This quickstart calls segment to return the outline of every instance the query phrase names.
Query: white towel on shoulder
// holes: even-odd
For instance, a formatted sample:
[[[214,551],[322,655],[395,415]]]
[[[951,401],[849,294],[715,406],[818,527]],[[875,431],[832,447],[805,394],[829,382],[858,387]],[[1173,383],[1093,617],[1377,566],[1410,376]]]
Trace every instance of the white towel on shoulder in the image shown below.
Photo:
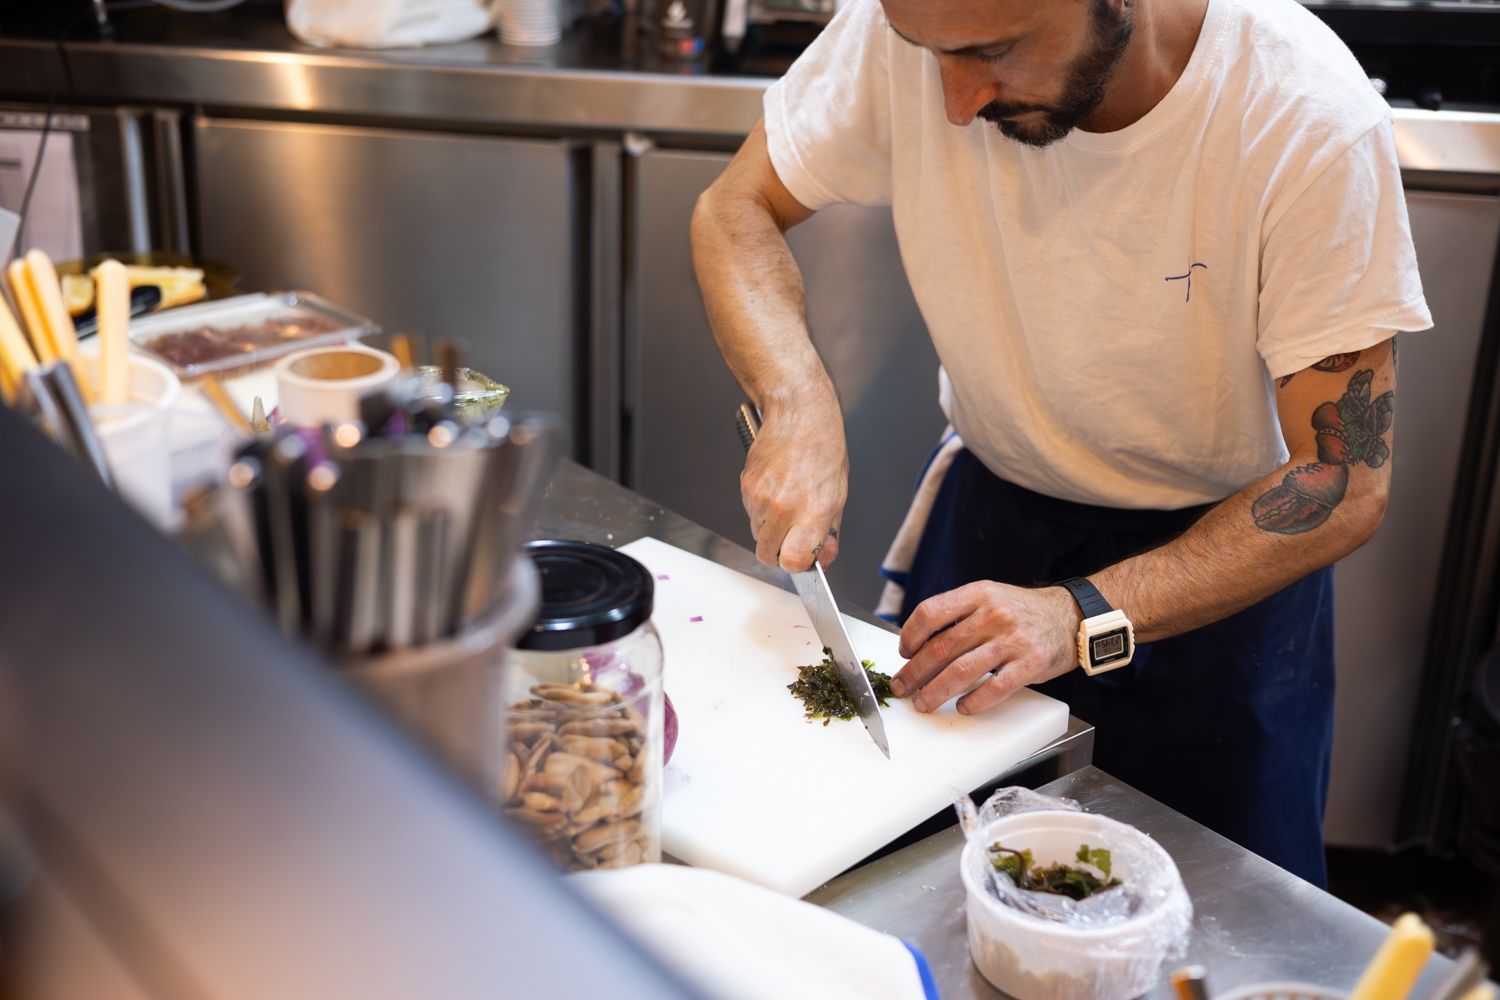
[[[881,566],[881,574],[886,582],[875,613],[883,619],[898,624],[908,575],[942,482],[954,458],[965,447],[957,432],[950,424],[945,430],[939,444],[928,458],[910,507]]]

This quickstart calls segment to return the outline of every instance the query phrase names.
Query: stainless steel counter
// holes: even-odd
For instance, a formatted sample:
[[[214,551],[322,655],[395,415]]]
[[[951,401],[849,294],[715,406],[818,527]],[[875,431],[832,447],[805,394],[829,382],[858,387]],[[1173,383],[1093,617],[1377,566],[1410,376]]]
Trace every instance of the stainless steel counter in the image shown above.
[[[1080,801],[1088,809],[1136,826],[1159,841],[1178,864],[1196,910],[1187,959],[1209,968],[1216,990],[1267,980],[1300,980],[1347,990],[1384,937],[1384,925],[1089,765],[1093,729],[1075,718],[1067,735],[1000,778],[1002,783],[1027,785]],[[948,816],[941,816],[895,846],[815,891],[807,899],[870,926],[901,937],[925,952],[945,1000],[1003,996],[986,983],[969,960],[958,861],[963,839]],[[615,546],[649,535],[763,580],[785,587],[778,573],[759,564],[750,551],[573,463],[565,462],[548,490],[536,536],[577,538]],[[1432,960],[1422,980],[1427,991],[1450,963],[1439,957]],[[1170,988],[1162,984],[1149,996],[1170,998]],[[865,620],[880,623],[861,611],[847,609]]]
[[[747,134],[759,116],[768,77],[711,73],[700,65],[663,62],[631,32],[610,21],[583,22],[554,47],[532,50],[502,44],[492,35],[466,42],[406,50],[356,51],[314,48],[300,43],[282,25],[277,7],[247,6],[213,18],[144,10],[115,15],[115,39],[106,41],[75,36],[61,45],[40,26],[27,37],[0,37],[0,100],[45,100],[53,92],[63,101],[158,104],[260,113],[272,117],[309,115],[387,122],[409,119],[419,127],[553,132],[678,134],[733,142]],[[1500,114],[1396,108],[1398,147],[1404,169],[1447,177],[1500,173]]]
[[[379,51],[320,49],[299,43],[283,26],[275,9],[247,7],[210,19],[148,11],[117,15],[113,41],[76,38],[62,44],[37,38],[0,37],[0,99],[44,100],[56,90],[62,100],[146,103],[261,112],[273,117],[307,114],[388,122],[408,118],[424,127],[674,133],[735,138],[744,137],[760,114],[761,95],[771,81],[763,77],[710,74],[700,65],[665,62],[610,22],[587,22],[572,29],[556,47],[533,49],[504,45],[494,36],[441,46]]]
[[[1194,920],[1187,955],[1181,964],[1203,964],[1216,992],[1254,983],[1296,981],[1348,991],[1385,936],[1385,925],[1090,766],[1041,787],[1040,792],[1077,799],[1087,810],[1131,824],[1155,838],[1175,860],[1194,905]],[[969,959],[964,911],[965,895],[957,867],[964,840],[955,826],[841,877],[809,896],[809,900],[879,930],[896,935],[924,951],[944,1000],[1004,997],[984,980]],[[1430,960],[1414,996],[1426,996],[1452,963],[1437,955]],[[1168,1000],[1174,995],[1165,979],[1146,996]]]

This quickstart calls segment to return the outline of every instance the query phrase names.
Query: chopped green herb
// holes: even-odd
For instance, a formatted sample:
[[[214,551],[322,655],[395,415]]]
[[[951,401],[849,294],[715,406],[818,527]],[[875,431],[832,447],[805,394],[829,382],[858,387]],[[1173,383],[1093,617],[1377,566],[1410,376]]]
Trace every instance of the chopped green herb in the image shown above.
[[[803,702],[806,718],[810,720],[821,718],[825,726],[834,719],[848,720],[857,716],[857,707],[843,687],[829,649],[824,647],[824,661],[817,664],[798,667],[798,680],[786,686],[792,694]],[[890,676],[873,669],[873,663],[863,659],[862,664],[869,678],[877,702],[883,707],[887,706],[887,699],[891,697]]]
[[[1060,864],[1034,869],[1034,858],[1030,850],[1016,851],[995,842],[990,848],[991,862],[996,871],[1008,875],[1019,888],[1062,895],[1078,900],[1121,885],[1120,881],[1110,878],[1111,856],[1107,849],[1091,849],[1086,845],[1081,845],[1076,859],[1097,869],[1105,875],[1103,879],[1088,870]]]
[[[1091,849],[1085,844],[1080,846],[1076,860],[1082,863],[1090,865],[1099,870],[1107,879],[1111,874],[1111,855],[1108,849]]]

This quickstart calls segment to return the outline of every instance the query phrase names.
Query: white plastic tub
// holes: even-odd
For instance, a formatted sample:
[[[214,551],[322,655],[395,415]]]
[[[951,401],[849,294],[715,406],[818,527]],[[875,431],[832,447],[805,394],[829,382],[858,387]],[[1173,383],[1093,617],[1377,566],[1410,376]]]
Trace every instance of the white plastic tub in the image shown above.
[[[970,840],[961,857],[961,873],[967,893],[968,936],[971,955],[980,972],[996,988],[1020,1000],[1123,1000],[1146,992],[1160,979],[1162,962],[1185,937],[1191,922],[1191,907],[1174,862],[1156,842],[1134,828],[1102,816],[1069,811],[1037,811],[1008,815],[987,825],[980,840]],[[1138,891],[1146,901],[1138,914],[1106,926],[1071,926],[1023,912],[997,899],[986,886],[987,848],[997,840],[1012,849],[1032,851],[1036,865],[1074,864],[1080,844],[1112,851],[1112,876]]]
[[[169,440],[173,410],[181,391],[179,380],[163,364],[136,354],[128,354],[128,402],[109,406],[97,404],[89,410],[117,492],[161,530],[168,530],[176,520],[176,508],[173,499]],[[96,346],[80,353],[80,362],[87,378],[98,385],[100,361]]]

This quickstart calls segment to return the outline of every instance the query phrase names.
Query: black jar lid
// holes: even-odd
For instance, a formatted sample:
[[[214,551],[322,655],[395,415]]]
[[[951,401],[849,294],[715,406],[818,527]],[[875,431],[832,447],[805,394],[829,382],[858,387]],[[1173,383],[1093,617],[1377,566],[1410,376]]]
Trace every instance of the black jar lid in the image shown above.
[[[544,540],[529,543],[524,549],[537,568],[541,582],[541,603],[535,624],[517,642],[518,648],[530,650],[566,650],[600,645],[624,637],[648,621],[653,609],[654,582],[646,568],[633,558],[608,547],[580,541]]]

